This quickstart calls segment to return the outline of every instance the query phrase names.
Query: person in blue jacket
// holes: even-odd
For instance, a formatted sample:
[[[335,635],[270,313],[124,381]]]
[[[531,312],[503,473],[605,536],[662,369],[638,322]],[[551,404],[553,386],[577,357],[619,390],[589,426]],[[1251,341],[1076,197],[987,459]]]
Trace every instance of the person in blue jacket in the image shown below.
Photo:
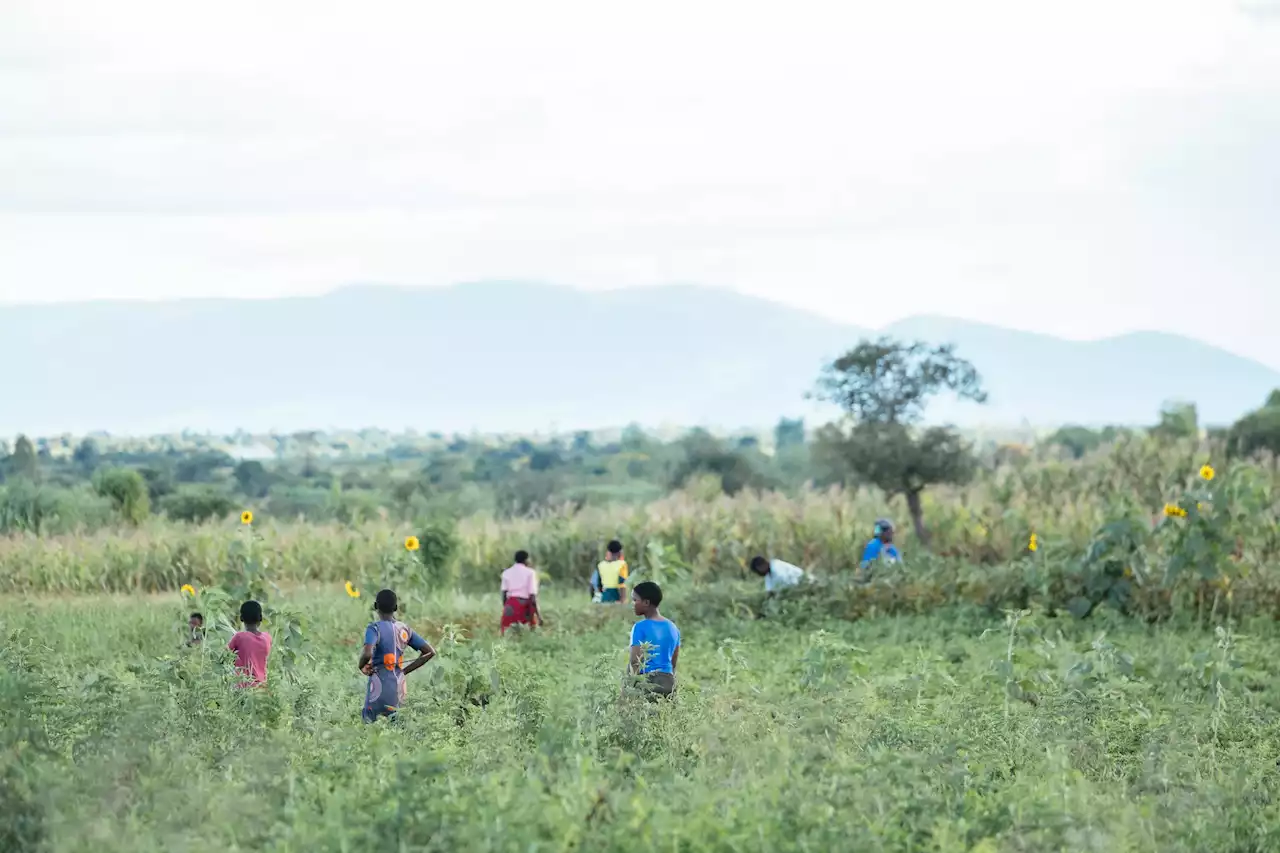
[[[880,519],[876,521],[873,537],[865,546],[860,567],[860,572],[865,580],[868,576],[872,567],[877,561],[882,560],[888,563],[895,563],[901,560],[900,553],[893,543],[894,529],[892,522],[887,519]]]

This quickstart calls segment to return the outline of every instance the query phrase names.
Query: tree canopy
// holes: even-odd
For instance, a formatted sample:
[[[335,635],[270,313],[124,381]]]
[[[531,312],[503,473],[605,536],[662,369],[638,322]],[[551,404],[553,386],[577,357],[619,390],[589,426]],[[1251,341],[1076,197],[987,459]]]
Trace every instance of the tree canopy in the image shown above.
[[[881,488],[887,494],[905,496],[917,536],[927,545],[928,535],[924,524],[920,495],[930,484],[966,482],[976,469],[972,449],[951,426],[919,427],[931,398],[948,391],[960,398],[982,403],[987,399],[978,371],[949,345],[931,347],[923,342],[903,343],[883,338],[862,343],[828,366],[819,379],[817,397],[839,405],[848,416],[844,425],[830,425],[819,432],[817,453],[821,459]]]

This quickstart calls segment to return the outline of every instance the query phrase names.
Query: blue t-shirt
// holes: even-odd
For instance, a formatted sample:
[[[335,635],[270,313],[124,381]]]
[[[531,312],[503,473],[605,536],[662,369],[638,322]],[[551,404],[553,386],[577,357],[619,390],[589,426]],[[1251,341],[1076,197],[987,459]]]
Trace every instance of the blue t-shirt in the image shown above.
[[[901,558],[894,544],[885,545],[878,537],[870,540],[864,550],[861,564],[865,567],[882,556],[889,562],[896,562]]]
[[[631,634],[631,646],[646,646],[647,660],[642,664],[641,674],[656,672],[673,673],[672,660],[674,653],[680,645],[680,632],[674,623],[666,619],[659,620],[646,618],[634,624]]]

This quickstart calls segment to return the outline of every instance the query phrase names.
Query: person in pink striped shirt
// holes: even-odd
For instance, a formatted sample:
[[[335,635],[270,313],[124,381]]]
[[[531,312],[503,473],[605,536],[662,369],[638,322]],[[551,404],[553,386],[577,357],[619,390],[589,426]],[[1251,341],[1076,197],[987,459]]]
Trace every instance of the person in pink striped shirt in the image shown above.
[[[508,627],[514,624],[524,624],[532,628],[542,621],[537,602],[538,580],[536,571],[529,565],[530,559],[528,552],[521,550],[515,554],[515,563],[503,572],[501,578],[501,591],[503,610],[500,626],[500,633],[504,634]]]

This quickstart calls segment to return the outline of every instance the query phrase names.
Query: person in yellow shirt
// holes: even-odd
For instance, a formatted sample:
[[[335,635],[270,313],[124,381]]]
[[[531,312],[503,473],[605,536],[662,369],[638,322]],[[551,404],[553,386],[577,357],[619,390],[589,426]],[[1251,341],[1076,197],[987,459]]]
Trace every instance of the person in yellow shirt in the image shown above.
[[[600,601],[604,603],[620,603],[624,600],[628,575],[628,567],[623,555],[623,547],[619,541],[613,540],[607,544],[606,559],[598,564],[596,572],[597,588],[600,593]]]

